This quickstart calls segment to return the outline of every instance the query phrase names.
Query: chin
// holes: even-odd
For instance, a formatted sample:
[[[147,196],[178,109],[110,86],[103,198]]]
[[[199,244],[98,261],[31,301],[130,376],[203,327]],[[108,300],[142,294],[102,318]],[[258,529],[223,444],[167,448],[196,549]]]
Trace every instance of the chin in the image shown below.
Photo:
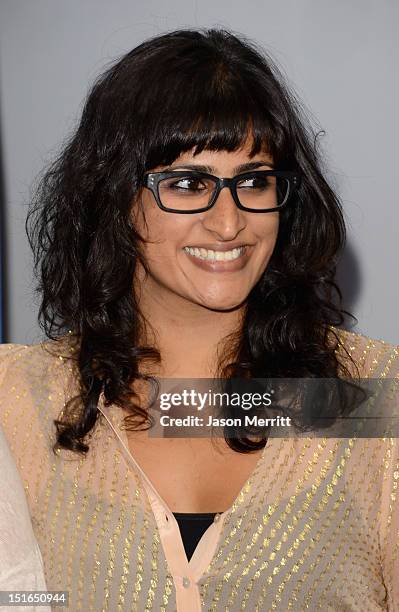
[[[224,299],[206,299],[202,301],[202,306],[211,310],[218,311],[229,311],[234,310],[242,306],[246,298],[239,298],[233,299],[231,297]]]

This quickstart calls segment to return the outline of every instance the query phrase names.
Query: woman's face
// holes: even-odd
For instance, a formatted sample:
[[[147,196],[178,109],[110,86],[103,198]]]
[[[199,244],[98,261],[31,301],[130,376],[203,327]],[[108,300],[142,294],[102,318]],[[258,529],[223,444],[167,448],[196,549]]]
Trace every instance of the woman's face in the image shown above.
[[[194,214],[178,214],[164,211],[159,208],[151,191],[145,187],[140,194],[145,219],[138,206],[133,208],[134,223],[141,236],[147,241],[143,248],[150,275],[145,276],[140,266],[136,279],[151,298],[162,300],[172,297],[182,299],[205,308],[220,311],[232,309],[241,305],[263,273],[273,252],[278,232],[279,212],[253,213],[238,209],[228,188],[222,189],[212,209]],[[234,152],[218,151],[204,151],[194,157],[191,151],[183,154],[169,166],[158,166],[150,171],[193,169],[193,166],[207,166],[207,172],[220,177],[230,177],[247,170],[238,168],[245,164],[256,164],[256,169],[270,169],[273,160],[267,153],[261,153],[249,158],[250,144],[247,140],[243,148]],[[212,259],[203,259],[204,254]]]

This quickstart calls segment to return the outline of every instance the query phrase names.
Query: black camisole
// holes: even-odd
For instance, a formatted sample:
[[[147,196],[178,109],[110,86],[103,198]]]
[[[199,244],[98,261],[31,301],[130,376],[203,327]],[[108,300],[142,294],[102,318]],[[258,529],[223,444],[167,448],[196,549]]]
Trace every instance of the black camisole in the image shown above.
[[[215,515],[220,513],[173,513],[178,523],[187,559],[190,560],[198,543],[202,536],[214,520]]]

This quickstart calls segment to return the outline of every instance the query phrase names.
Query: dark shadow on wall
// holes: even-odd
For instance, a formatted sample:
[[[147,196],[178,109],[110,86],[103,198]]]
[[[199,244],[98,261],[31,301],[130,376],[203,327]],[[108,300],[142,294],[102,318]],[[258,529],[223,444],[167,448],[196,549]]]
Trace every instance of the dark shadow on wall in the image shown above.
[[[8,251],[7,246],[6,223],[5,196],[4,170],[1,125],[0,126],[0,343],[4,343],[8,341],[8,313],[6,296],[8,289],[8,283],[6,263],[6,255]],[[1,107],[0,109],[0,118],[1,116]]]
[[[342,293],[343,299],[343,308],[352,314],[356,311],[356,306],[361,290],[363,279],[359,260],[353,247],[348,241],[337,268],[336,281]],[[353,319],[347,316],[342,327],[346,329],[355,331],[356,323]]]

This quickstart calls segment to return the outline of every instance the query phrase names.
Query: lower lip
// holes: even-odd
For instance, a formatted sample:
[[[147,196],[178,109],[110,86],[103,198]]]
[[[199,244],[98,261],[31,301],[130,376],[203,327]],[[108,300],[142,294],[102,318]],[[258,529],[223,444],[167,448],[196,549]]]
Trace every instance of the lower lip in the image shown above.
[[[192,255],[183,249],[183,251],[194,264],[201,269],[213,272],[232,272],[240,270],[244,268],[248,261],[253,247],[246,246],[244,249],[242,254],[236,259],[228,261],[214,261],[201,259]]]

